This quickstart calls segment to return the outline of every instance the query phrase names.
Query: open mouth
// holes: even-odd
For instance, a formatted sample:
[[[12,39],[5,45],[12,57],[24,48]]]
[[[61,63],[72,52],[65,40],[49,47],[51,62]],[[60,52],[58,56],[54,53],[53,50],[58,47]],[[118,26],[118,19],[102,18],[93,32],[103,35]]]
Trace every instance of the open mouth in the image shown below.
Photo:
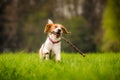
[[[57,36],[58,35],[62,34],[60,32],[56,32]]]
[[[59,30],[55,33],[58,34],[56,36],[57,38],[61,36],[61,29],[57,29]]]
[[[59,32],[56,33],[56,38],[59,38],[61,35],[61,33]]]
[[[59,38],[61,35],[61,31],[59,29],[57,32],[53,31],[54,32],[50,32],[56,36],[56,38]]]

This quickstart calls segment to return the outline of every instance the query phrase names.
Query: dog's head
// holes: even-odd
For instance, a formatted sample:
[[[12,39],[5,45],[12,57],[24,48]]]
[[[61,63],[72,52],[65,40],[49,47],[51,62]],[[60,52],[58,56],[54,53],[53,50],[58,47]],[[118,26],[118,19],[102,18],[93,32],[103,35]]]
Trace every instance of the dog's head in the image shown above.
[[[48,23],[45,27],[44,32],[48,33],[52,33],[56,35],[56,36],[60,36],[62,33],[67,34],[71,33],[69,32],[68,31],[63,25],[59,24],[54,24],[52,20],[51,21],[49,18]]]

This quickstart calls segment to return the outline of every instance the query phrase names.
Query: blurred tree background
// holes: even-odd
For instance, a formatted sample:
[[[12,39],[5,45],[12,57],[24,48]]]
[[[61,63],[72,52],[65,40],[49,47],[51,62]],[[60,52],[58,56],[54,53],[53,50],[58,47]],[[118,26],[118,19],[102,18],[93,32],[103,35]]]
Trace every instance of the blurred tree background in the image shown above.
[[[21,50],[28,51],[38,51],[41,45],[45,40],[47,35],[43,33],[45,25],[47,22],[48,18],[52,19],[55,22],[63,24],[71,33],[72,34],[66,35],[62,35],[64,36],[70,40],[78,47],[83,51],[86,52],[107,51],[116,51],[116,52],[120,51],[120,35],[119,37],[120,31],[120,1],[118,0],[53,0],[4,0],[0,0],[0,52],[9,51],[17,51]],[[67,43],[63,42],[62,43],[62,51],[74,52],[72,51],[74,51]]]
[[[103,25],[101,26],[103,26],[104,34],[102,41],[103,41],[102,44],[102,49],[100,50],[105,51],[112,51],[116,52],[120,51],[120,0],[116,0],[112,1],[114,0],[109,0],[106,7],[103,17],[103,22],[102,20]]]

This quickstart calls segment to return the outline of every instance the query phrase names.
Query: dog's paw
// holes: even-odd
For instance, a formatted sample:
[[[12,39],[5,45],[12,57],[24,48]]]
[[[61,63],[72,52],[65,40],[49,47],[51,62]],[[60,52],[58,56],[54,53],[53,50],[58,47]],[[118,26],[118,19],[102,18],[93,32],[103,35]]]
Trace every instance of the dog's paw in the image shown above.
[[[56,60],[56,63],[60,63],[60,60]]]

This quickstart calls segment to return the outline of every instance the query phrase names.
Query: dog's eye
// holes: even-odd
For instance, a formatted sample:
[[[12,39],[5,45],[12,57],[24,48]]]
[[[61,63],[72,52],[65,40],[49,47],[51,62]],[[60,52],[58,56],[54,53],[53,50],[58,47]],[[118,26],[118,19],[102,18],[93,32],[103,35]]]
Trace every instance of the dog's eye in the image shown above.
[[[57,28],[57,26],[54,27]]]

